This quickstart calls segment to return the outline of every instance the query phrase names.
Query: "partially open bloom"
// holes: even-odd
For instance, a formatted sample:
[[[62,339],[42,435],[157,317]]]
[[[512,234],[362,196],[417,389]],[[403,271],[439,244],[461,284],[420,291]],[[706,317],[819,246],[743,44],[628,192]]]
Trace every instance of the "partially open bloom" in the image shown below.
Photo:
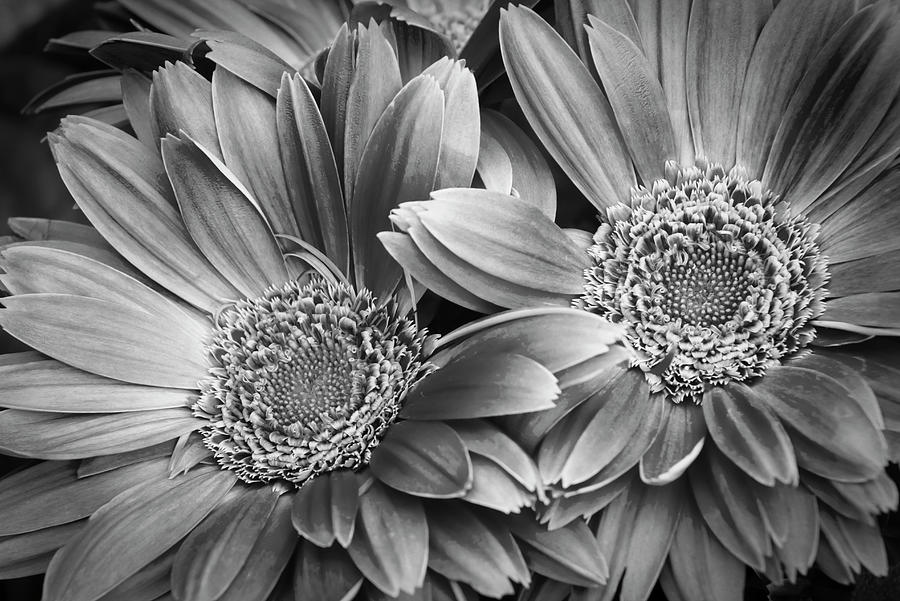
[[[598,549],[585,527],[549,534],[527,518],[509,520],[542,494],[536,468],[528,455],[490,420],[503,415],[549,408],[559,392],[554,376],[533,360],[512,352],[455,352],[451,359],[434,352],[438,342],[416,322],[411,293],[375,238],[396,201],[426,196],[437,181],[466,186],[475,170],[479,113],[444,110],[448,97],[463,107],[477,104],[473,77],[457,62],[444,59],[404,84],[397,57],[378,26],[342,33],[330,53],[320,100],[300,76],[284,74],[274,97],[221,66],[209,81],[180,62],[161,69],[129,122],[137,137],[87,117],[68,117],[49,139],[61,176],[93,227],[41,220],[14,220],[13,227],[25,240],[2,249],[3,328],[36,350],[1,357],[0,450],[44,461],[4,479],[0,488],[0,578],[47,572],[44,599],[76,601],[171,597],[185,601],[266,599],[275,590],[297,599],[436,598],[501,597],[531,578],[524,553],[576,584],[600,583],[606,575],[598,565],[559,552],[559,547]]]
[[[805,572],[814,562],[833,578],[847,583],[862,568],[881,574],[888,564],[873,516],[897,505],[897,489],[882,471],[889,458],[900,459],[900,425],[897,421],[900,374],[884,354],[846,344],[900,333],[900,213],[896,204],[900,76],[893,63],[900,50],[900,19],[889,1],[858,8],[847,2],[752,2],[640,0],[591,4],[598,13],[559,19],[568,43],[530,9],[511,7],[501,16],[501,48],[515,96],[535,132],[568,176],[601,214],[596,232],[558,228],[552,207],[484,190],[440,190],[425,202],[404,203],[392,216],[397,231],[379,234],[386,247],[414,277],[453,301],[488,314],[504,306],[571,305],[622,326],[627,347],[559,373],[564,390],[558,406],[542,415],[508,420],[508,431],[534,450],[552,498],[544,514],[552,528],[585,515],[612,562],[607,586],[573,593],[573,599],[645,599],[658,579],[671,599],[741,599],[745,563],[779,581]],[[567,335],[575,346],[584,344],[568,314],[546,336]],[[516,323],[507,322],[481,334],[486,340]],[[541,361],[556,372],[559,359],[546,352]]]

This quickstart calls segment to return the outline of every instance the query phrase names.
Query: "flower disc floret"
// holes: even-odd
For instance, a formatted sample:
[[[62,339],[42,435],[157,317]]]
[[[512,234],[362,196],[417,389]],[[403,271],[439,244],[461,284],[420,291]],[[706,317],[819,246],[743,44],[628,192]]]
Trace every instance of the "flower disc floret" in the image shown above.
[[[700,163],[682,170],[670,163],[666,168],[667,178],[655,182],[651,189],[635,187],[630,202],[607,209],[607,219],[594,234],[594,243],[588,251],[594,265],[586,271],[585,295],[576,303],[627,327],[627,339],[638,354],[634,364],[644,370],[655,391],[666,390],[672,401],[698,401],[708,387],[752,379],[809,344],[816,336],[811,321],[823,313],[827,267],[815,242],[817,228],[801,216],[791,216],[786,206],[738,167],[727,173],[720,165]]]
[[[419,332],[412,321],[400,316],[394,304],[378,305],[370,292],[316,278],[305,284],[293,281],[268,289],[262,297],[237,302],[221,311],[209,349],[215,365],[201,387],[201,395],[193,410],[209,422],[203,429],[204,440],[222,467],[233,470],[247,482],[285,480],[298,486],[323,473],[340,469],[356,469],[368,463],[372,451],[395,419],[408,387],[429,370],[423,359],[424,332]]]

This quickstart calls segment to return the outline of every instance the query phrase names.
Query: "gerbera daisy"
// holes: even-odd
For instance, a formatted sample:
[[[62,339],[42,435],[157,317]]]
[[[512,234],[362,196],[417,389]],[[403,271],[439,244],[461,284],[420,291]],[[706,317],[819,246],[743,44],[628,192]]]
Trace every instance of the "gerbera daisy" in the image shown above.
[[[457,134],[478,129],[478,112],[445,110],[445,101],[478,106],[473,76],[457,62],[444,59],[401,87],[398,59],[377,25],[338,39],[329,58],[320,102],[300,76],[284,74],[276,100],[220,66],[208,81],[180,62],[155,72],[152,90],[130,122],[138,138],[86,117],[68,117],[49,139],[62,177],[94,228],[61,222],[18,221],[15,230],[36,239],[8,246],[2,251],[4,297],[0,325],[36,350],[1,357],[0,447],[5,453],[45,460],[2,480],[0,492],[0,577],[46,572],[44,601],[135,599],[267,599],[272,591],[298,599],[407,598],[466,599],[477,593],[497,598],[530,581],[528,561],[553,577],[587,585],[604,580],[603,566],[586,560],[600,551],[583,524],[549,534],[527,515],[510,522],[506,514],[523,512],[541,493],[536,466],[490,419],[550,407],[559,391],[553,374],[522,354],[473,352],[445,361],[433,352],[438,342],[416,323],[408,291],[374,238],[396,201],[427,195],[436,181],[458,186],[471,182],[476,156]],[[608,344],[617,336],[604,321],[595,319]]]
[[[872,357],[845,343],[900,334],[900,215],[894,198],[900,178],[898,163],[900,21],[893,4],[803,1],[755,2],[637,0],[590,5],[596,14],[571,12],[585,3],[562,3],[562,26],[572,45],[529,9],[511,7],[501,16],[501,48],[517,101],[545,147],[601,215],[596,232],[559,228],[547,207],[483,190],[441,190],[426,202],[404,203],[392,216],[398,231],[378,234],[390,252],[418,280],[459,304],[488,313],[503,307],[570,304],[625,327],[628,352],[604,354],[566,382],[558,407],[537,416],[508,421],[508,431],[534,451],[552,499],[544,515],[552,527],[586,515],[612,564],[608,586],[572,594],[575,599],[646,599],[658,578],[670,599],[741,599],[745,563],[775,580],[793,578],[816,562],[829,576],[847,583],[860,568],[883,574],[887,559],[873,515],[897,506],[897,489],[882,471],[889,458],[900,459],[900,376],[892,356]],[[492,327],[469,341],[478,344],[519,336],[580,338],[567,313],[553,331],[535,332],[526,319]],[[553,370],[552,352],[539,359]]]

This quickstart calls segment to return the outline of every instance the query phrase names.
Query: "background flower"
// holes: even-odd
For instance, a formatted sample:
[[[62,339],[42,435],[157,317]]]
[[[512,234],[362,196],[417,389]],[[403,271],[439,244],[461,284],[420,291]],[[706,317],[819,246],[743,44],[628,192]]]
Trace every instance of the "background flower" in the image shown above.
[[[541,359],[563,381],[561,403],[544,415],[508,421],[507,429],[535,452],[554,499],[545,515],[552,527],[586,514],[612,560],[610,582],[604,589],[574,592],[577,599],[612,598],[620,581],[622,599],[646,599],[658,577],[669,598],[741,598],[745,563],[777,580],[803,573],[815,562],[837,580],[847,581],[862,567],[883,574],[888,564],[872,515],[897,506],[897,490],[881,469],[898,452],[894,397],[876,383],[890,373],[882,362],[841,344],[898,332],[895,244],[877,233],[898,227],[891,199],[898,155],[896,107],[900,80],[888,57],[896,55],[900,38],[896,9],[888,2],[857,9],[849,3],[747,3],[697,2],[565,3],[560,24],[572,47],[534,12],[513,6],[501,17],[501,47],[516,98],[539,138],[602,217],[596,233],[557,228],[552,208],[483,190],[441,190],[425,202],[407,203],[393,213],[396,232],[379,234],[389,251],[415,277],[448,298],[476,310],[574,303],[624,326],[630,351],[586,361],[570,380],[557,372],[559,359],[549,352]],[[498,325],[491,337],[556,335],[560,331],[584,345],[568,315],[551,330],[532,333],[527,323]]]

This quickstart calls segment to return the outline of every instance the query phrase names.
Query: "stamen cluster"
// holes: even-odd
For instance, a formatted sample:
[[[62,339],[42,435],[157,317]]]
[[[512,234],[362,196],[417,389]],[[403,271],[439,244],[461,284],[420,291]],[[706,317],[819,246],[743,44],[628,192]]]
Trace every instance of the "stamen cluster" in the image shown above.
[[[816,245],[817,228],[802,217],[789,215],[788,207],[738,167],[727,173],[720,165],[702,163],[680,170],[673,162],[666,165],[667,178],[656,181],[651,188],[635,187],[630,202],[609,208],[589,250],[594,266],[585,271],[585,294],[576,304],[626,326],[627,339],[638,354],[634,364],[643,369],[654,391],[666,390],[672,401],[699,401],[704,391],[711,386],[754,378],[813,341],[815,334],[811,321],[823,313],[827,266]]]
[[[367,463],[371,453],[397,415],[408,387],[430,369],[423,361],[424,332],[418,332],[413,322],[399,315],[393,303],[378,305],[367,290],[357,292],[347,285],[331,283],[317,277],[307,283],[291,282],[270,289],[260,298],[239,301],[219,314],[218,327],[208,347],[215,365],[201,387],[201,395],[194,407],[195,414],[210,421],[203,431],[205,442],[223,467],[233,470],[246,482],[285,480],[298,486],[324,472],[340,469],[355,469]]]

